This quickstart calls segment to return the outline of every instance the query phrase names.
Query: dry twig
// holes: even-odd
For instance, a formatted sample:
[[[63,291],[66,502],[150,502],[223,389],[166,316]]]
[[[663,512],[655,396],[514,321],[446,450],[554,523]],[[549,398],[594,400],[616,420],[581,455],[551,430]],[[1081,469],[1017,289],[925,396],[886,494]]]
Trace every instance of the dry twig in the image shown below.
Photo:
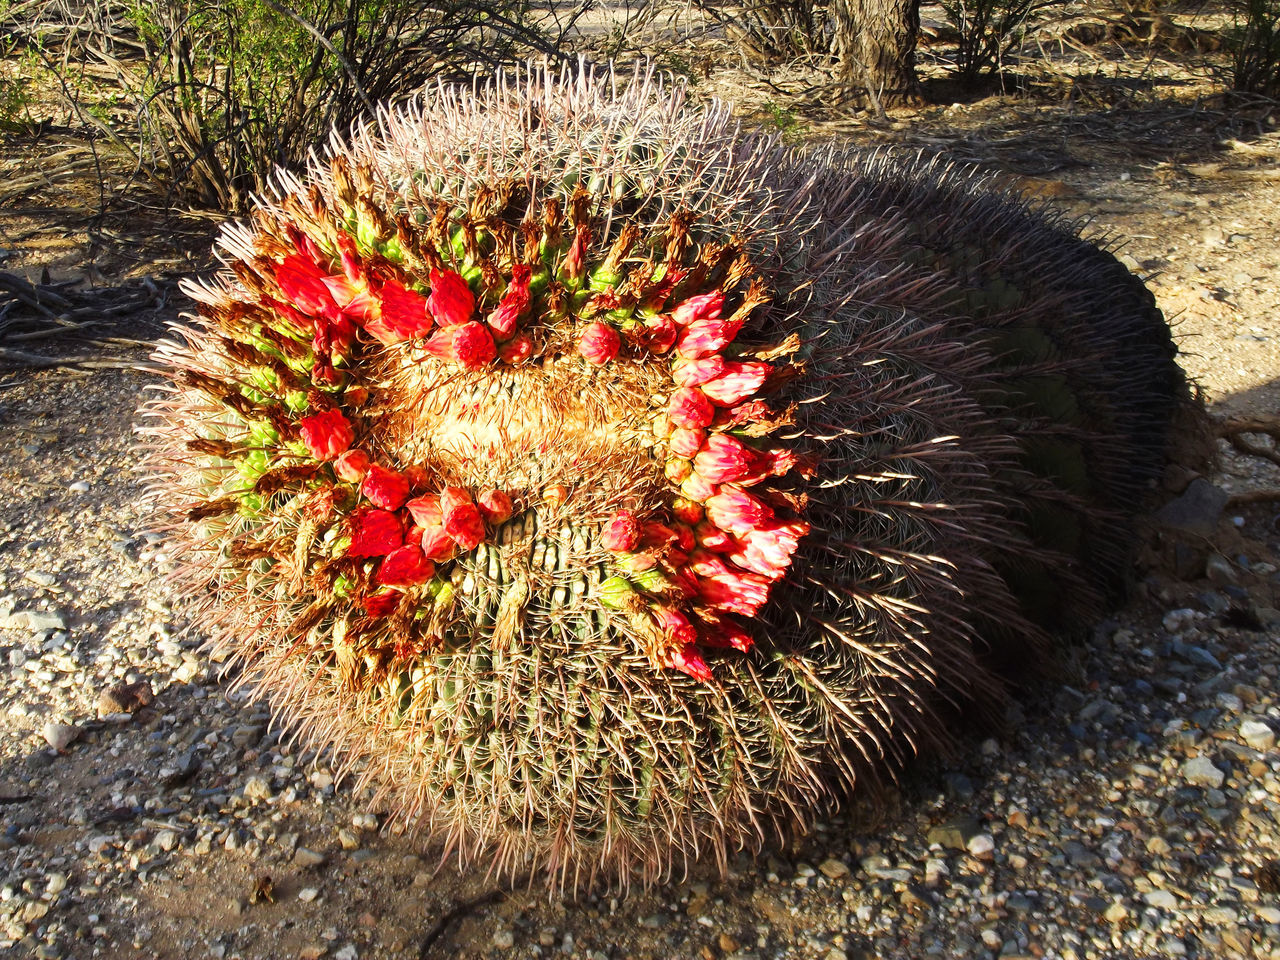
[[[1280,419],[1260,417],[1228,418],[1215,421],[1216,435],[1225,440],[1239,453],[1280,466]],[[1229,498],[1228,504],[1234,506],[1257,503],[1280,502],[1280,489],[1270,488],[1236,493]],[[1272,442],[1269,446],[1250,437],[1269,436]]]
[[[114,287],[77,288],[70,282],[34,284],[17,274],[0,272],[0,366],[11,368],[77,367],[91,369],[122,366],[120,358],[104,354],[66,356],[31,353],[15,345],[39,342],[42,346],[71,341],[105,350],[145,346],[162,330],[161,317],[169,313],[175,285],[146,277]],[[121,335],[141,332],[142,337]]]

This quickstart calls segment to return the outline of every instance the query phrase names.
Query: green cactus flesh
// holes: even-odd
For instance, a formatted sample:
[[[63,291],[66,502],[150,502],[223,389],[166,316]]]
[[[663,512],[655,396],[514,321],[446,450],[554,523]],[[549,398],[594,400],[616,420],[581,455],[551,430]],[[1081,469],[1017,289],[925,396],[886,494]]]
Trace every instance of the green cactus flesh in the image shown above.
[[[590,78],[535,72],[472,91],[442,89],[355,132],[303,175],[282,173],[249,222],[223,231],[219,275],[188,287],[200,315],[157,350],[157,368],[172,384],[144,409],[149,464],[199,622],[296,735],[332,752],[395,808],[463,856],[490,856],[499,871],[541,870],[558,883],[651,881],[683,863],[805,826],[856,787],[890,778],[918,751],[946,742],[956,714],[994,703],[1010,666],[1043,663],[1056,638],[1089,623],[1123,582],[1135,520],[1163,466],[1171,419],[1188,395],[1167,326],[1144,285],[1067,223],[949,165],[834,149],[797,155],[733,127],[723,106],[694,109],[650,75]]]

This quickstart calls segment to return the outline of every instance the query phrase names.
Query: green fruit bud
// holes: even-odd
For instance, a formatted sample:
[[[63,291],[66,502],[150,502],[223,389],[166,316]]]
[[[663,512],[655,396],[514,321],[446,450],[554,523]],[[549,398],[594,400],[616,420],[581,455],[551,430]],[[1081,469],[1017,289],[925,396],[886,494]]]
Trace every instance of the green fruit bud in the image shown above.
[[[601,583],[598,589],[598,597],[605,606],[617,610],[626,610],[637,595],[630,581],[618,575],[609,578]]]
[[[390,261],[398,265],[403,263],[405,258],[403,248],[397,239],[393,238],[387,240],[379,245],[379,252]]]

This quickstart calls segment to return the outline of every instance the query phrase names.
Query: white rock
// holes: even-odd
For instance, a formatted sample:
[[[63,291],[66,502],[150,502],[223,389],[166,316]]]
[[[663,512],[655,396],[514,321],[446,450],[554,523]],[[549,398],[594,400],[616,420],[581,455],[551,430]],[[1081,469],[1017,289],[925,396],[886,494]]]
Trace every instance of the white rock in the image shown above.
[[[1268,924],[1280,924],[1280,908],[1268,906],[1257,907],[1256,914],[1259,919]]]
[[[182,684],[189,683],[199,674],[202,668],[200,664],[193,660],[183,660],[173,673],[174,678],[177,682]]]
[[[976,858],[981,859],[989,858],[994,853],[994,838],[989,834],[983,833],[979,833],[969,839],[966,846],[970,855]]]
[[[163,829],[156,834],[155,841],[162,851],[168,852],[172,851],[177,845],[178,839],[177,833],[171,829]]]
[[[1144,895],[1144,899],[1147,904],[1158,909],[1173,910],[1177,908],[1177,899],[1174,894],[1166,890],[1156,889]]]
[[[944,860],[936,858],[931,858],[926,861],[925,868],[925,884],[930,887],[936,886],[944,878],[950,875],[950,869],[948,865]]]
[[[1225,779],[1225,774],[1213,764],[1209,758],[1204,756],[1199,756],[1188,761],[1182,765],[1182,776],[1189,784],[1214,788],[1221,787]]]
[[[1243,711],[1244,704],[1240,697],[1228,692],[1219,692],[1214,700],[1217,707],[1231,713],[1239,713]]]
[[[51,722],[45,724],[42,730],[42,735],[48,744],[56,750],[60,752],[64,751],[80,737],[82,730],[76,725]]]
[[[1274,746],[1276,741],[1276,735],[1269,725],[1258,721],[1246,720],[1240,725],[1240,734],[1245,743],[1252,748],[1263,752],[1271,750]]]
[[[312,887],[305,887],[300,890],[298,894],[298,899],[303,902],[312,902],[319,896],[319,892],[318,888]]]
[[[1168,633],[1178,633],[1196,620],[1196,612],[1189,608],[1181,608],[1167,612],[1162,619],[1162,625]]]
[[[262,800],[269,799],[272,795],[272,790],[270,785],[264,777],[252,776],[246,780],[242,792],[245,798]]]
[[[848,876],[850,872],[849,867],[841,860],[834,858],[829,858],[821,863],[818,868],[826,877],[835,880]]]
[[[358,952],[356,948],[353,944],[346,944],[334,953],[335,960],[357,960],[358,956]]]
[[[11,622],[19,617],[25,618],[26,629],[39,633],[47,631],[58,631],[66,629],[66,623],[64,618],[60,613],[43,611],[27,611],[14,615]]]

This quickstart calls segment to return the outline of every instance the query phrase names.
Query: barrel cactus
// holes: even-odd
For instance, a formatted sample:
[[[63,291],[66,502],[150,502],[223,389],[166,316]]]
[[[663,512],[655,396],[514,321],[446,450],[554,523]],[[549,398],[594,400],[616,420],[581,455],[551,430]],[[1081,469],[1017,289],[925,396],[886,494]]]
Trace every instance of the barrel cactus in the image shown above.
[[[945,742],[957,716],[996,703],[1010,669],[1043,661],[1057,639],[1096,616],[1123,578],[1138,512],[1163,467],[1170,422],[1187,394],[1168,329],[1145,286],[1066,222],[948,164],[836,149],[798,154],[736,128],[724,106],[688,107],[681,88],[642,71],[628,78],[531,72],[473,89],[442,88],[335,141],[303,174],[281,172],[248,221],[222,231],[219,274],[187,287],[200,313],[155,355],[167,384],[143,412],[155,493],[168,515],[178,573],[209,636],[292,731],[334,754],[393,808],[464,858],[485,857],[498,872],[541,871],[555,882],[654,880],[694,857],[714,857],[806,825],[852,790],[890,778],[921,748]]]

